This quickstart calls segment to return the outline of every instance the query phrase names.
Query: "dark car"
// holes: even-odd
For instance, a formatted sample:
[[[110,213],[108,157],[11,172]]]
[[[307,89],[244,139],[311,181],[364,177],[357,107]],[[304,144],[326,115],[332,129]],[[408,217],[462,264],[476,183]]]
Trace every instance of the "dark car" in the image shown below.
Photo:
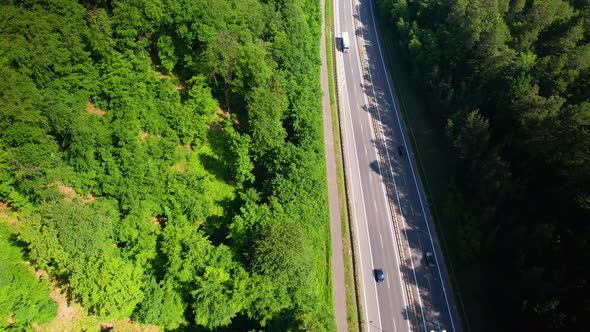
[[[375,269],[374,272],[374,274],[376,282],[381,283],[384,281],[384,271],[381,269]]]
[[[426,265],[430,267],[434,267],[435,266],[435,262],[433,253],[431,252],[427,252],[426,251],[425,256]]]
[[[400,157],[403,157],[406,153],[405,147],[403,145],[399,145],[398,148],[398,153]]]

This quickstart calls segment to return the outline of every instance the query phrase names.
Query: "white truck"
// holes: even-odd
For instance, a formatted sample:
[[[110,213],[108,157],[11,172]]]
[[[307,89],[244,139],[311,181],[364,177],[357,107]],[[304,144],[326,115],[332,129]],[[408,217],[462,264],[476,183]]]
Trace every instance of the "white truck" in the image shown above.
[[[341,37],[342,46],[342,50],[345,54],[346,53],[349,51],[350,47],[350,41],[348,32],[342,32]]]

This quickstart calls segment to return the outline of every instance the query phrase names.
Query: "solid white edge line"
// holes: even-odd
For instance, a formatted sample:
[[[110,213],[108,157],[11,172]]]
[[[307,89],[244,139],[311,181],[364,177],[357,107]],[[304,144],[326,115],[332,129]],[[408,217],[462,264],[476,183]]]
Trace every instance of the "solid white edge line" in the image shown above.
[[[424,326],[425,331],[427,331],[427,327],[425,319],[424,311],[421,299],[420,290],[420,286],[416,274],[414,260],[412,254],[412,250],[410,246],[409,239],[407,232],[407,227],[404,227],[404,234],[407,241],[406,245],[409,251],[409,256],[415,284],[416,284],[418,300],[421,315]],[[389,154],[389,150],[387,144],[387,139],[384,139],[385,146],[390,173],[391,173],[395,191],[397,200],[400,217],[402,222],[403,226],[406,226],[405,218],[404,217],[398,190],[397,185],[391,164],[391,158]],[[370,82],[371,80],[371,88],[373,96],[375,99],[375,103],[377,112],[379,119],[379,123],[382,123],[380,112],[380,106],[377,100],[376,94],[374,90],[373,82],[371,73],[370,66],[367,66],[369,77]],[[382,171],[378,162],[380,172]],[[361,33],[364,41],[364,36],[361,31]],[[368,113],[369,119],[372,116]],[[374,136],[374,132],[372,128],[372,132]],[[376,141],[375,135],[373,138]],[[385,184],[382,182],[384,187]]]
[[[436,252],[436,248],[433,241],[426,212],[424,207],[420,189],[417,181],[410,156],[412,155],[408,152],[408,159],[417,191],[420,203],[423,213],[429,237],[431,242],[439,276],[441,280],[441,284],[447,307],[452,328],[455,332],[455,327],[452,314],[445,287]],[[373,28],[382,64],[385,74],[386,80],[394,108],[397,121],[401,131],[402,139],[407,150],[411,152],[406,142],[405,135],[398,112],[399,112],[395,101],[394,95],[392,91],[388,73],[384,61],[379,39],[379,35],[376,28],[374,12],[373,11],[373,1],[369,0],[370,6],[371,16],[373,23]]]
[[[356,169],[358,176],[360,186],[361,200],[365,217],[366,231],[368,241],[367,244],[369,248],[369,253],[371,262],[372,270],[374,270],[374,265],[372,257],[372,251],[370,243],[368,224],[364,200],[364,196],[362,188],[362,181],[360,181],[360,171],[358,165],[358,157],[356,143],[354,136],[354,131],[352,125],[352,118],[349,117],[351,128],[352,138],[355,156],[357,161],[357,165]],[[360,250],[360,238],[357,230],[357,241],[359,248],[359,260],[361,267],[361,282],[363,285],[363,293],[365,308],[365,317],[367,322],[365,326],[369,323],[368,308],[367,303],[366,290],[364,290],[365,283],[364,276],[364,270],[362,262],[362,254]],[[373,284],[373,289],[375,290],[375,294],[379,323],[379,328],[382,329],[379,303],[377,299],[377,291],[375,286]],[[340,28],[339,13],[337,0],[334,0],[335,4],[335,18],[337,22],[338,31],[342,31]],[[342,69],[344,67],[344,63],[343,56],[339,51],[338,57]],[[346,85],[346,75],[345,70],[342,70],[342,74],[343,79],[341,80],[344,88]],[[350,115],[350,104],[348,98],[339,98],[342,100],[346,100],[346,105]],[[353,216],[356,216],[356,209],[354,209],[354,204],[350,204],[353,211]],[[351,189],[352,200],[354,203],[354,190]],[[358,220],[355,217],[355,221],[358,230]],[[349,159],[349,167],[352,168],[352,164]],[[351,188],[354,183],[350,180]],[[345,141],[348,142],[346,134],[345,136]],[[342,89],[339,91],[346,91],[346,89]]]
[[[362,69],[358,43],[356,38],[353,38],[356,50],[356,54],[358,61],[360,81],[362,84],[365,81],[362,75],[363,70]],[[396,263],[398,266],[398,270],[401,265],[399,261],[399,253],[395,243],[396,239],[390,222],[387,222],[391,233],[395,255]],[[400,283],[402,298],[404,305],[404,309],[407,314],[408,306],[405,292],[403,288],[404,283],[401,277],[401,270],[399,270],[398,276]],[[376,139],[370,113],[368,108],[367,113],[372,140],[376,143]],[[395,177],[392,175],[402,222],[404,221],[403,215],[396,183],[395,182]],[[414,280],[418,287],[418,284],[413,261],[411,254],[411,248],[410,253],[411,264],[413,272]],[[385,183],[381,181],[382,194],[386,202],[388,202],[388,200],[385,188]],[[418,295],[419,303],[424,324],[426,327],[424,315],[422,308],[422,303],[420,297],[419,288],[418,290]],[[391,212],[388,207],[386,210],[389,220],[394,221],[395,216],[392,216]],[[379,154],[376,145],[374,143],[373,148],[378,161]],[[363,90],[363,97],[366,105],[369,107],[368,99]],[[411,331],[410,321],[406,319],[408,330]],[[370,81],[372,87],[372,77],[370,72],[370,68],[368,68]],[[383,174],[379,163],[377,160],[377,164],[380,174]],[[361,28],[361,35],[364,41],[364,36]],[[389,161],[389,156],[388,149],[386,149],[388,156]],[[374,88],[373,90],[373,95],[375,96]],[[392,172],[391,165],[390,166],[390,172]],[[407,231],[405,234],[407,239]]]
[[[363,208],[363,212],[365,221],[367,240],[367,244],[369,249],[369,253],[371,262],[372,270],[375,268],[374,264],[370,238],[369,233],[368,219],[363,190],[363,185],[361,179],[360,169],[358,166],[358,155],[356,141],[354,131],[352,125],[352,117],[347,117],[350,121],[353,145],[355,157],[357,161],[357,165],[356,170],[359,182],[359,188],[361,196],[361,200]],[[382,331],[382,325],[380,312],[380,308],[378,299],[378,295],[376,287],[373,287],[375,291],[375,296],[378,316],[379,322],[379,327]],[[350,105],[351,104],[347,103],[348,109],[350,113]],[[367,313],[367,321],[368,319],[368,311]]]

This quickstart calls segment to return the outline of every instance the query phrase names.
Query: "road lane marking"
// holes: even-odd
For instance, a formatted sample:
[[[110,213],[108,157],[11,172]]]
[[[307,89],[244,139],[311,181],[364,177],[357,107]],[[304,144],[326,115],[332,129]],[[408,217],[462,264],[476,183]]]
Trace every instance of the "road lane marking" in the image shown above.
[[[356,141],[354,131],[352,128],[352,119],[353,118],[349,117],[351,128],[353,147],[355,157],[357,161],[356,170],[359,182],[359,187],[363,209],[364,216],[366,227],[367,244],[368,246],[372,269],[375,268],[373,260],[373,256],[371,246],[371,241],[370,241],[367,211],[365,204],[362,181],[361,182],[360,168],[358,165],[358,157]],[[382,329],[381,317],[380,312],[378,297],[376,287],[374,287],[377,310],[379,322],[379,328]],[[351,190],[352,196],[354,201],[354,190]],[[365,295],[365,307],[366,305],[366,293]],[[367,314],[367,321],[369,321],[368,316],[368,311]],[[362,265],[360,269],[362,270]],[[363,284],[365,284],[363,279]],[[360,274],[363,275],[363,272]]]
[[[356,49],[355,55],[358,60],[357,65],[359,68],[359,74],[360,82],[363,83],[364,79],[362,76],[362,69],[360,57],[360,53],[358,45],[356,38],[352,38]],[[387,222],[392,238],[395,255],[396,263],[400,267],[399,256],[398,248],[395,243],[396,239],[390,222]],[[404,290],[404,283],[401,277],[401,269],[398,274],[399,282],[400,287],[402,287],[401,291],[404,308],[407,313],[408,307],[406,298],[406,294]],[[374,142],[376,142],[375,136],[372,125],[370,112],[369,107],[367,111],[367,116],[368,116],[371,134]],[[385,183],[381,181],[382,194],[386,202],[388,202],[388,200],[385,189]],[[388,207],[387,210],[388,220],[393,220],[390,209]],[[376,145],[373,145],[376,157],[378,161],[379,156]],[[370,105],[369,104],[367,96],[364,92],[363,97],[366,105]],[[409,331],[411,331],[410,321],[406,319],[407,326]],[[380,174],[383,174],[379,162],[377,162],[378,169]],[[399,201],[399,195],[396,187],[396,194],[398,197],[398,203]],[[401,216],[403,221],[403,214],[402,216]],[[415,270],[414,272],[414,278],[415,276]],[[359,15],[360,18],[360,12]],[[418,294],[419,297],[419,291]]]
[[[403,227],[404,233],[407,242],[407,246],[409,251],[409,255],[414,281],[416,285],[419,306],[422,319],[424,326],[426,327],[425,315],[421,298],[418,280],[416,274],[414,262],[407,232],[407,227]],[[402,225],[406,225],[405,219],[403,215],[403,210],[402,208],[397,185],[391,164],[391,157],[389,154],[389,150],[387,146],[387,140],[384,139],[385,148],[390,171],[391,172],[399,210],[400,218]],[[372,92],[376,107],[377,112],[379,119],[379,125],[382,123],[378,100],[374,89],[372,76],[370,67],[367,63],[367,68]],[[367,113],[369,120],[373,140],[376,142],[376,139],[370,112]],[[364,94],[363,96],[367,105],[369,105],[367,96]],[[364,42],[364,35],[361,27],[361,36]],[[377,157],[379,156],[376,146],[374,147]],[[379,163],[377,164],[381,174],[381,167]],[[387,202],[388,201],[386,193],[383,192]],[[383,190],[385,185],[382,180],[382,188]],[[408,329],[411,330],[408,319]],[[365,82],[362,76],[361,77],[361,82]],[[359,49],[357,45],[357,54]],[[401,278],[401,270],[400,272],[400,280]],[[400,285],[404,285],[402,282]]]
[[[372,268],[374,269],[373,257],[372,253],[367,220],[366,210],[362,185],[358,163],[358,156],[356,142],[352,120],[350,103],[348,98],[341,98],[341,100],[346,100],[345,104],[348,109],[348,119],[350,122],[350,131],[352,135],[352,145],[357,163],[356,168],[360,188],[361,200],[365,217],[367,244],[369,251],[370,259]],[[360,236],[357,230],[356,234],[359,247],[359,260],[361,267],[361,282],[363,285],[363,295],[365,307],[365,312],[366,322],[370,321],[369,316],[367,302],[366,285],[364,276],[366,272],[363,267],[362,258],[362,254],[360,250]],[[375,292],[375,301],[379,322],[379,328],[382,329],[382,325],[377,290],[375,285],[372,286]],[[335,0],[335,15],[337,22],[338,31],[342,31],[340,25],[338,0]],[[342,92],[346,92],[346,74],[344,69],[341,74],[343,87]],[[344,68],[344,61],[342,53],[338,53],[339,64]],[[351,181],[351,191],[352,201],[355,202],[353,186],[355,182]],[[349,148],[351,147],[346,134],[345,139]],[[355,217],[355,222],[358,230],[358,221]],[[349,159],[349,167],[354,168]],[[350,204],[355,211],[354,204]],[[356,217],[356,211],[352,214]]]
[[[380,236],[381,248],[384,249],[383,240],[382,236],[383,235],[379,234]]]
[[[441,280],[441,284],[452,328],[455,332],[455,327],[453,317],[447,295],[446,290],[440,269],[437,256],[428,221],[420,191],[411,159],[410,149],[407,149],[408,153],[407,154],[412,174],[418,195],[428,233],[433,249],[433,254],[437,268],[438,273]],[[395,102],[394,95],[392,91],[388,73],[385,65],[375,22],[375,18],[373,10],[373,1],[369,0],[369,4],[375,37],[377,44],[382,65],[391,99],[393,104],[398,124],[404,145],[408,148],[409,147],[406,142],[404,131],[399,116],[399,111]]]
[[[353,211],[352,215],[355,216],[354,221],[357,226],[357,230],[355,234],[357,238],[357,243],[359,255],[360,271],[364,306],[365,310],[365,321],[369,322],[367,295],[368,288],[365,282],[365,273],[363,261],[363,255],[361,251],[360,230],[358,226],[358,220],[356,217],[357,213],[354,202],[356,202],[354,191],[352,187],[354,183],[351,178],[350,182],[351,186],[350,192],[353,204],[350,205]],[[341,89],[340,90],[343,95],[346,90],[346,78],[343,55],[338,51],[338,75],[344,79],[339,80]],[[350,116],[350,107],[348,98],[340,98],[347,107],[340,112],[345,119]],[[338,0],[335,0],[335,4],[334,7],[335,13],[336,27],[340,28],[340,20]],[[344,138],[346,149],[350,149],[351,145],[349,142],[349,135],[346,135],[346,131],[344,131]],[[350,160],[350,150],[345,154],[348,160],[348,164],[351,169],[354,168],[353,164]],[[345,126],[347,126],[347,121],[343,121]],[[349,130],[353,133],[353,127]],[[341,29],[336,31],[342,32]],[[350,178],[351,174],[348,175]]]

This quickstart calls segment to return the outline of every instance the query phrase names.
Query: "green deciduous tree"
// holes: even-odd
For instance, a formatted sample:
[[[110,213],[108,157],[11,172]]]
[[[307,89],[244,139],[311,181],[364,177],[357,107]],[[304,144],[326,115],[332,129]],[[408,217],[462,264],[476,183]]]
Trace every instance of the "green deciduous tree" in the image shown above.
[[[159,325],[169,329],[176,329],[184,320],[184,312],[186,305],[182,299],[180,292],[175,289],[174,283],[170,280],[165,280],[158,283],[154,277],[150,277],[144,285],[143,291],[144,293],[144,299],[140,304],[134,314],[135,318],[144,323]]]
[[[218,267],[208,266],[202,276],[196,278],[195,288],[191,293],[194,300],[192,307],[195,317],[195,322],[200,325],[210,328],[225,326],[229,325],[233,317],[244,308],[247,303],[244,291],[246,274],[240,270],[227,271],[223,266]]]
[[[326,206],[319,79],[320,6],[316,0],[280,1],[240,0],[149,0],[111,1],[33,0],[0,4],[0,199],[23,215],[16,234],[27,247],[28,258],[54,278],[59,278],[74,300],[98,315],[116,318],[132,315],[133,319],[171,329],[262,329],[296,330],[302,327],[332,330],[328,285],[320,281],[330,276],[326,264]],[[287,239],[287,230],[274,230],[273,223],[291,225],[299,242],[272,251],[273,236]],[[287,284],[269,274],[278,272],[291,279]],[[264,266],[263,255],[274,257]]]
[[[144,295],[140,288],[142,275],[141,269],[134,267],[130,264],[116,257],[100,256],[98,257],[89,257],[87,261],[79,264],[72,274],[70,280],[73,295],[81,304],[92,312],[100,316],[119,318],[130,316],[138,303],[142,300]]]
[[[233,175],[234,179],[238,185],[242,185],[254,182],[254,177],[253,173],[254,165],[250,156],[250,150],[251,140],[249,135],[239,133],[234,129],[231,116],[225,121],[224,128],[228,135],[230,141],[229,146],[231,157]]]
[[[301,225],[295,222],[287,222],[280,220],[273,220],[267,224],[263,225],[256,236],[252,261],[252,265],[254,270],[261,274],[282,280],[289,285],[301,285],[307,283],[307,279],[310,275],[309,269],[312,265],[309,263],[310,253],[305,251],[309,249],[305,233]]]
[[[49,283],[45,280],[37,280],[34,275],[32,267],[22,263],[23,258],[18,247],[15,246],[10,238],[12,235],[8,228],[5,224],[0,224],[0,265],[0,323],[0,328],[6,329],[25,330],[29,328],[32,323],[41,324],[48,322],[57,314],[57,305],[49,296]]]
[[[78,203],[47,203],[40,207],[39,214],[26,217],[19,227],[19,238],[29,244],[30,255],[40,267],[49,269],[58,274],[64,274],[71,270],[72,266],[91,257],[95,257],[112,252],[112,221],[116,214],[108,204],[82,205]]]

